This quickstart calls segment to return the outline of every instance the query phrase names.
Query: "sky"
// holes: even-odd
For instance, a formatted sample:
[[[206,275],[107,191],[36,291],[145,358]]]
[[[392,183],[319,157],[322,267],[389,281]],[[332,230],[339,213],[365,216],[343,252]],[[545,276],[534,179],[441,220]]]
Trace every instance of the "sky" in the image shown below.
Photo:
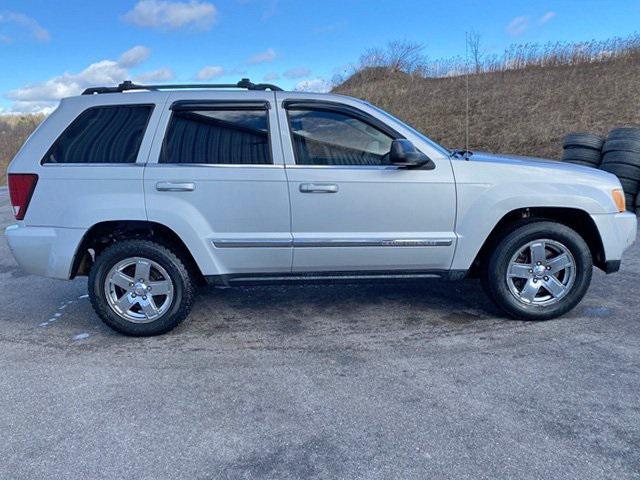
[[[431,60],[465,54],[465,31],[473,30],[480,34],[485,52],[499,54],[512,43],[597,40],[628,35],[640,29],[640,0],[490,0],[484,1],[462,0],[331,0],[315,1],[273,0],[130,0],[87,1],[0,0],[0,113],[50,112],[61,98],[78,94],[88,86],[114,85],[125,79],[149,83],[231,83],[248,76],[252,81],[274,83],[286,89],[327,90],[334,75],[347,73],[365,51],[397,40],[422,43]]]

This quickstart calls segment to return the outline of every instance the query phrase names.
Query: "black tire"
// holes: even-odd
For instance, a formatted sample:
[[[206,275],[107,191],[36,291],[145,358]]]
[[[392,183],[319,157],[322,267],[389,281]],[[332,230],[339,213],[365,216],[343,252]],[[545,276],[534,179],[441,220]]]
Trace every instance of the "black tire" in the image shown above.
[[[637,199],[638,195],[635,196],[627,193],[625,193],[625,198],[626,208],[629,212],[634,210],[634,204],[635,202],[637,208]]]
[[[635,210],[636,214],[640,214],[640,194],[638,194],[635,199]],[[631,205],[631,203],[628,204]]]
[[[613,174],[620,178],[623,178],[636,181],[640,181],[640,168],[633,165],[629,165],[620,163],[603,163],[600,168],[603,170]]]
[[[552,221],[535,221],[518,226],[498,242],[489,257],[482,274],[483,286],[497,306],[514,318],[524,320],[545,320],[558,317],[568,312],[576,306],[584,296],[591,282],[593,263],[590,250],[584,239],[577,232],[566,226]],[[511,258],[527,243],[542,239],[552,240],[561,244],[567,248],[573,257],[575,265],[575,277],[572,286],[563,298],[550,305],[526,304],[517,299],[516,295],[512,293],[507,282],[507,273]]]
[[[624,178],[619,178],[619,180],[625,193],[631,194],[634,198],[637,195],[640,188],[640,183],[636,180],[632,180]]]
[[[632,152],[613,151],[615,152],[608,152],[604,154],[602,162],[603,164],[610,163],[621,163],[635,166],[640,168],[640,154]]]
[[[634,140],[607,140],[604,144],[602,149],[603,153],[616,151],[631,152],[640,153],[640,141]]]
[[[568,160],[563,160],[564,163],[569,163],[573,164],[587,167],[592,168],[598,168],[598,166],[599,165],[588,162],[580,160],[566,159]]]
[[[620,128],[616,128],[611,130],[607,136],[607,140],[629,140],[640,141],[640,128],[626,127],[622,127]]]
[[[195,290],[194,282],[182,260],[168,248],[155,242],[144,240],[126,240],[117,242],[100,253],[90,271],[88,282],[89,297],[95,311],[106,324],[115,330],[126,335],[135,336],[149,336],[162,334],[171,330],[181,323],[189,314],[194,300]],[[167,273],[173,285],[173,299],[165,313],[154,320],[147,323],[136,323],[120,316],[109,304],[106,297],[105,288],[106,277],[115,264],[130,257],[143,257],[159,264]]]
[[[601,160],[601,155],[600,151],[587,148],[579,147],[572,147],[570,148],[566,148],[563,152],[562,160],[567,161],[568,159],[575,160],[585,161],[594,164],[600,164]]]
[[[563,148],[578,147],[582,147],[592,149],[599,151],[601,150],[604,140],[601,136],[595,134],[589,133],[578,132],[574,133],[570,133],[565,136],[563,140]]]

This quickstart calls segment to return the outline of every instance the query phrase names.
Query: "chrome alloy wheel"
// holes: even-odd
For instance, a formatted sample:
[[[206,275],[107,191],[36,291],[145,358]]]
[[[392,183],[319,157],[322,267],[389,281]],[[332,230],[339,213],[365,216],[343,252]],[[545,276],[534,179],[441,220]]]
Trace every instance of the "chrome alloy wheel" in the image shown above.
[[[111,309],[122,318],[133,323],[147,323],[155,320],[164,314],[170,307],[174,296],[174,288],[173,283],[166,270],[155,261],[140,257],[130,257],[119,262],[111,268],[106,277],[104,288],[107,301]]]
[[[506,278],[509,289],[513,296],[520,302],[526,305],[548,306],[557,303],[569,293],[574,283],[576,276],[576,264],[573,256],[566,246],[556,241],[548,239],[540,239],[528,243],[519,249],[512,257],[509,263]]]

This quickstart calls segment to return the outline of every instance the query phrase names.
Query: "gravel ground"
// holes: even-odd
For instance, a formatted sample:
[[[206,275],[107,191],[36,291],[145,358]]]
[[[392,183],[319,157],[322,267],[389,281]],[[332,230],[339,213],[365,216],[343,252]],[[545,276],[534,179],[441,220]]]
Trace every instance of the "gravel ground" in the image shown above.
[[[2,239],[0,253],[0,478],[187,479],[229,478],[468,479],[610,479],[640,478],[640,304],[637,282],[640,266],[637,244],[626,254],[620,274],[607,276],[597,271],[590,291],[580,306],[561,319],[536,324],[505,320],[485,298],[477,282],[442,283],[437,281],[398,285],[278,287],[206,290],[199,296],[190,318],[177,330],[160,338],[134,339],[120,336],[101,324],[86,299],[86,279],[65,282],[30,276],[19,270]],[[0,192],[0,227],[11,223],[7,195]]]

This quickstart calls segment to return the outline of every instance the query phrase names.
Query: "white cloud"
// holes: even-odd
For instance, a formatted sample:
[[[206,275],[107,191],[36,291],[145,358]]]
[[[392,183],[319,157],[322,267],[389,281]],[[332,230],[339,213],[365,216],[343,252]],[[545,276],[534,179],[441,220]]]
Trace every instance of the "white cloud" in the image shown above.
[[[57,106],[58,102],[48,101],[43,101],[39,102],[33,101],[18,101],[13,103],[10,109],[1,111],[2,115],[33,114],[43,114],[47,115],[53,112]]]
[[[166,30],[174,30],[186,27],[198,30],[205,30],[210,29],[217,17],[217,9],[213,4],[196,0],[192,0],[188,2],[174,2],[162,0],[140,0],[133,8],[123,16],[124,20],[140,27],[155,28]]]
[[[303,91],[310,92],[325,93],[330,91],[332,87],[331,83],[321,78],[316,78],[302,81],[298,83],[295,87],[295,91]]]
[[[300,78],[309,76],[311,74],[311,70],[307,68],[301,67],[299,68],[293,68],[286,71],[283,74],[284,77],[292,79]]]
[[[70,96],[78,95],[85,89],[92,86],[109,85],[115,85],[131,77],[129,68],[136,66],[148,57],[149,51],[146,47],[137,46],[123,53],[118,60],[102,60],[94,63],[77,73],[66,72],[61,75],[53,77],[45,81],[13,90],[8,92],[5,97],[13,102],[10,110],[16,112],[47,112],[54,108],[60,99]],[[168,68],[146,73],[156,80],[165,79],[170,72]]]
[[[199,71],[195,77],[199,80],[210,80],[222,76],[225,72],[222,66],[206,66]]]
[[[156,70],[145,72],[135,77],[134,81],[138,83],[143,83],[168,81],[174,78],[174,73],[171,69],[167,68],[162,68]]]
[[[549,11],[539,18],[538,22],[541,26],[547,23],[551,20],[556,16],[556,12],[552,11]]]
[[[12,24],[25,30],[36,40],[42,42],[47,42],[51,40],[51,34],[45,29],[33,18],[21,13],[8,11],[4,12],[0,12],[0,23]],[[7,36],[3,36],[4,40],[10,42],[11,38]]]
[[[513,36],[518,36],[524,33],[528,29],[529,25],[529,21],[528,17],[524,16],[520,16],[513,18],[506,28],[507,33]]]
[[[269,62],[273,61],[276,57],[276,53],[273,48],[268,48],[267,50],[261,53],[255,55],[250,58],[249,61],[250,64],[257,64],[262,63]]]
[[[126,51],[120,56],[119,60],[119,64],[124,67],[133,67],[138,65],[144,61],[148,58],[151,52],[149,48],[142,46],[138,45]]]
[[[264,81],[272,81],[277,80],[281,77],[280,76],[278,73],[274,72],[269,72],[271,73],[267,73],[263,78]]]

